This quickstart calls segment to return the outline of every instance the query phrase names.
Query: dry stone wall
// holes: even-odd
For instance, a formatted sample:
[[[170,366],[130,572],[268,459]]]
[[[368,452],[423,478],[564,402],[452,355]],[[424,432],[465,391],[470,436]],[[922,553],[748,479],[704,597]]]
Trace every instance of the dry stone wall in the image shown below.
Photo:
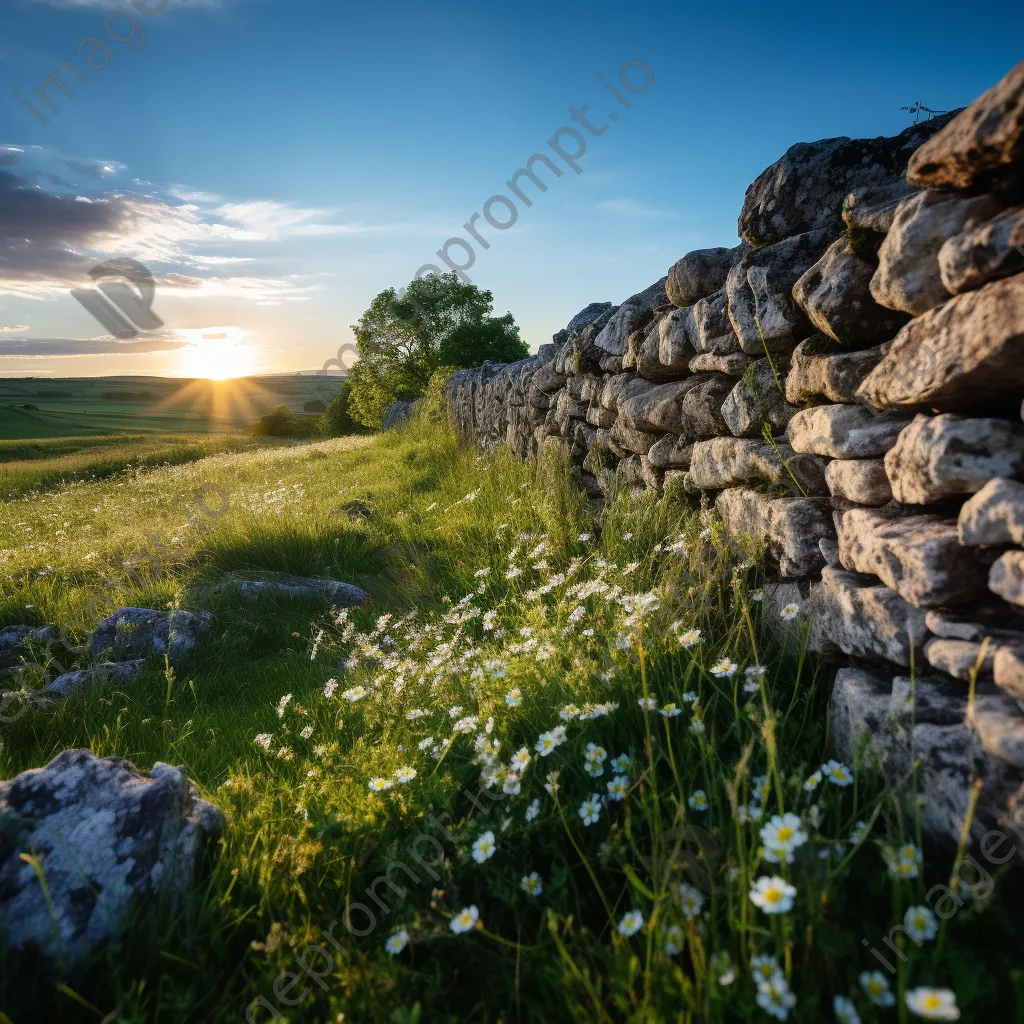
[[[767,605],[799,599],[815,650],[840,662],[830,709],[836,746],[847,759],[865,741],[894,784],[904,780],[916,759],[929,832],[957,841],[975,777],[984,781],[974,830],[1012,824],[1024,848],[1024,105],[1024,62],[968,108],[910,128],[894,138],[836,139],[794,146],[748,188],[739,218],[739,245],[685,254],[659,282],[619,304],[590,304],[531,359],[461,371],[447,387],[452,421],[485,447],[505,444],[526,458],[547,444],[566,444],[588,490],[597,497],[613,484],[663,491],[667,486],[709,495],[731,533],[761,542],[777,576],[766,589]],[[969,702],[969,675],[980,664],[974,703]]]

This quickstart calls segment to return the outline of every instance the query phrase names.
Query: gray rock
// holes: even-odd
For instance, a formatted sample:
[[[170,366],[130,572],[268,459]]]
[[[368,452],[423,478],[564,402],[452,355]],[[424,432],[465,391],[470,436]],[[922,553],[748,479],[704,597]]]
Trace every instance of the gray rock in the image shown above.
[[[881,414],[868,407],[856,405],[828,405],[801,410],[790,419],[788,427],[790,445],[794,450],[842,459],[872,458],[884,455],[895,443],[901,430],[910,422],[909,417]]]
[[[845,235],[833,243],[821,258],[800,277],[793,289],[793,296],[816,329],[843,344],[880,342],[892,338],[908,319],[907,315],[879,305],[871,295],[870,283],[876,271],[875,265],[858,255],[850,239]]]
[[[979,675],[992,675],[995,653],[994,648],[990,645],[983,648],[983,644],[956,639],[934,638],[925,643],[925,658],[933,668],[965,681],[969,680],[976,666]]]
[[[619,483],[628,488],[641,488],[645,486],[641,456],[634,454],[622,459],[617,466],[615,473]]]
[[[668,303],[665,291],[665,277],[643,291],[632,296],[623,303],[611,317],[594,340],[594,344],[600,349],[614,356],[621,356],[626,353],[628,338],[633,332],[646,326],[653,318],[653,310]]]
[[[588,305],[573,317],[566,326],[565,331],[570,335],[577,332],[581,332],[586,327],[598,320],[603,314],[612,309],[612,302],[595,302]]]
[[[973,710],[973,724],[986,752],[1019,768],[1024,766],[1024,714],[1013,699],[995,689],[986,693],[984,689],[977,693]]]
[[[926,622],[930,631],[940,638],[980,641],[987,637],[999,644],[1024,645],[1024,633],[1018,627],[1024,625],[1007,605],[994,603],[986,605],[977,605],[961,613],[944,610],[931,610],[927,613]]]
[[[669,301],[680,307],[689,307],[701,299],[719,290],[724,284],[729,271],[750,248],[746,242],[732,248],[716,248],[693,251],[678,260],[667,273],[666,290]]]
[[[1024,161],[1024,61],[1016,66],[999,82],[957,115],[936,135],[922,145],[909,162],[907,177],[911,184],[928,187],[950,186],[962,189],[978,187],[1014,174],[1014,166]]]
[[[381,424],[384,431],[390,430],[405,422],[411,418],[413,410],[413,403],[408,401],[403,401],[399,400],[389,405],[382,415],[382,419]]]
[[[738,336],[729,317],[727,296],[724,287],[711,295],[698,301],[693,308],[693,317],[696,330],[696,341],[698,352],[719,355],[741,353]]]
[[[949,121],[947,116],[910,127],[896,137],[856,140],[843,137],[793,145],[782,157],[763,172],[747,190],[739,220],[739,236],[756,246],[769,245],[789,236],[815,229],[825,229],[833,239],[842,232],[844,225],[841,213],[844,199],[852,190],[890,185],[902,178],[911,154]]]
[[[95,684],[105,684],[109,682],[122,683],[129,681],[143,671],[146,665],[145,658],[122,662],[102,662],[94,665],[87,669],[68,672],[56,677],[43,691],[46,696],[55,699],[65,699],[73,693],[88,692]]]
[[[619,416],[624,426],[632,429],[662,433],[681,433],[680,412],[683,400],[687,393],[700,385],[704,378],[694,376],[684,380],[653,386],[640,394],[619,402]]]
[[[773,498],[745,488],[733,488],[722,491],[716,498],[716,507],[730,535],[766,549],[779,563],[780,574],[784,577],[808,576],[821,568],[824,563],[818,544],[819,538],[834,536],[826,500],[813,498]]]
[[[688,372],[688,363],[696,353],[696,328],[692,306],[685,309],[679,309],[669,312],[659,323],[659,362],[668,369],[676,371],[683,375]]]
[[[827,566],[834,568],[840,568],[838,541],[833,538],[821,538],[819,541],[819,548]]]
[[[564,386],[567,378],[566,374],[559,372],[555,367],[553,361],[540,368],[534,375],[532,381],[533,388],[546,395],[552,395],[561,390]]]
[[[50,626],[13,625],[0,630],[0,670],[17,666],[22,664],[22,660],[33,656],[33,648],[44,648],[56,641],[58,632]]]
[[[974,546],[1015,544],[1024,546],[1024,484],[1010,480],[997,478],[990,481],[961,508],[958,523],[958,533],[961,544]]]
[[[335,580],[285,575],[256,578],[245,578],[233,574],[228,578],[210,587],[210,592],[220,593],[233,592],[247,598],[254,599],[264,595],[294,599],[319,599],[339,608],[357,607],[369,601],[369,595],[362,589],[351,584]]]
[[[842,565],[849,570],[875,575],[917,608],[960,605],[984,594],[984,571],[974,551],[959,545],[955,521],[929,515],[904,516],[892,508],[880,509],[851,508],[834,512]]]
[[[878,266],[870,282],[871,294],[879,305],[918,316],[947,300],[950,294],[943,284],[938,258],[939,251],[948,239],[989,219],[999,211],[999,203],[991,196],[964,197],[928,189],[908,197],[899,204],[892,227],[878,251]]]
[[[736,377],[741,377],[752,361],[751,357],[741,352],[723,354],[701,353],[690,360],[688,367],[692,373],[704,373],[715,372],[727,374]]]
[[[829,462],[825,468],[825,478],[829,491],[834,498],[865,506],[882,506],[887,504],[894,498],[883,460],[879,459],[845,460],[836,459]]]
[[[748,483],[762,483],[795,488],[794,473],[787,466],[797,456],[788,445],[780,444],[774,447],[765,442],[750,438],[718,437],[693,444],[689,481],[692,487],[705,490],[717,490]],[[800,476],[796,477],[806,496],[825,493],[824,474],[821,461],[812,456],[801,456]]]
[[[1012,476],[1024,471],[1024,429],[1005,420],[997,419],[967,418],[949,414],[930,417],[920,414],[901,433],[895,445],[885,456],[885,465],[896,501],[909,504],[924,504],[957,494],[973,494],[995,476]]]
[[[1024,551],[1015,549],[1000,556],[991,567],[988,583],[989,589],[995,594],[1014,605],[1024,606]]]
[[[810,334],[810,322],[793,297],[793,288],[802,275],[818,260],[827,248],[832,237],[828,232],[817,231],[794,236],[750,252],[730,271],[726,284],[730,317],[742,350],[753,357],[762,357],[767,352],[789,354],[800,340]]]
[[[597,442],[606,444],[613,452],[621,457],[626,457],[631,454],[645,455],[660,438],[662,434],[629,428],[620,417],[609,431],[599,430],[597,434]]]
[[[882,358],[881,348],[877,347],[859,351],[836,352],[822,351],[824,340],[821,335],[816,335],[800,343],[794,351],[785,383],[787,401],[796,404],[820,396],[836,403],[855,403],[857,389]]]
[[[680,407],[678,430],[686,437],[692,440],[717,436],[728,432],[721,410],[734,385],[734,379],[721,374],[704,374],[690,378],[694,385],[684,394]]]
[[[858,389],[858,397],[877,408],[904,411],[993,411],[993,407],[1019,400],[1024,387],[1024,361],[1019,357],[1024,343],[1024,275],[1017,275],[956,297],[917,318],[901,330],[881,362]]]
[[[693,446],[684,439],[673,435],[666,435],[654,444],[647,452],[647,458],[651,466],[660,469],[689,469],[692,456]]]
[[[136,608],[122,608],[99,623],[89,638],[90,652],[96,657],[110,652],[113,660],[124,661],[166,655],[173,663],[191,654],[198,645],[201,635],[210,629],[212,617],[208,611],[197,614],[182,610],[167,611]]]
[[[1024,708],[1024,646],[996,646],[993,662],[994,681],[999,688],[1016,702],[1019,707]]]
[[[728,429],[736,437],[760,437],[766,424],[772,428],[773,434],[785,430],[790,419],[799,409],[787,402],[774,373],[779,372],[780,376],[786,371],[778,366],[773,370],[772,361],[765,357],[753,362],[744,372],[743,378],[734,386],[721,408],[721,415]]]
[[[843,203],[843,219],[848,228],[861,232],[865,232],[885,236],[892,226],[897,208],[900,202],[917,191],[902,178],[896,181],[880,187],[864,187],[856,189],[847,195]]]
[[[924,611],[915,608],[890,588],[879,584],[875,578],[829,566],[823,568],[821,581],[812,591],[811,614],[811,648],[822,654],[832,656],[840,654],[875,660],[880,659],[910,667],[912,650],[921,648],[928,636]]]
[[[621,402],[646,393],[654,387],[652,383],[631,373],[622,373],[606,377],[598,400],[603,408],[617,412]]]
[[[666,317],[658,317],[648,328],[637,355],[636,362],[636,371],[643,378],[657,382],[686,376],[687,372],[685,367],[681,370],[675,365],[667,365],[661,362],[660,354],[661,350],[661,324]]]
[[[189,888],[202,848],[221,834],[225,820],[219,809],[200,799],[182,769],[157,762],[149,773],[141,773],[130,762],[118,757],[95,758],[88,750],[66,750],[42,768],[26,771],[0,785],[0,812],[18,822],[18,830],[7,830],[0,865],[0,918],[8,945],[73,964],[115,935],[128,921],[131,913],[163,895],[178,903]],[[20,853],[33,853],[43,861],[49,902],[31,865],[18,858]]]
[[[939,252],[939,264],[944,288],[953,295],[980,287],[989,281],[1024,271],[1024,206],[1016,206],[1003,212],[985,223],[952,237],[945,242]]]
[[[592,405],[587,408],[586,417],[586,422],[591,425],[597,428],[607,428],[612,426],[615,422],[618,414],[599,405]]]

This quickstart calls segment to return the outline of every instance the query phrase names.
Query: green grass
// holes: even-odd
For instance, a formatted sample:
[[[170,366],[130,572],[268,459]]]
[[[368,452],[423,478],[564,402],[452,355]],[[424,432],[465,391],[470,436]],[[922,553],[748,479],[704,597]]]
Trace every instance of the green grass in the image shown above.
[[[919,878],[890,878],[882,851],[917,839],[913,794],[887,791],[867,764],[852,765],[854,785],[803,784],[830,755],[826,710],[831,675],[805,652],[780,647],[778,623],[764,621],[756,562],[728,544],[714,514],[662,499],[621,495],[597,512],[553,456],[535,464],[473,453],[441,428],[420,421],[387,435],[233,454],[0,503],[0,620],[94,624],[110,603],[194,607],[193,588],[227,571],[297,572],[355,581],[370,590],[374,603],[347,616],[273,600],[217,602],[214,633],[194,661],[166,676],[160,665],[129,686],[98,688],[46,714],[32,709],[4,731],[0,770],[5,779],[74,745],[129,757],[145,770],[158,760],[184,765],[201,790],[228,814],[228,831],[183,907],[143,907],[123,940],[72,971],[48,970],[33,957],[4,956],[0,1006],[12,1021],[239,1022],[261,996],[289,1020],[314,1022],[763,1021],[770,1018],[755,1004],[754,957],[771,955],[796,998],[788,1020],[831,1021],[834,996],[852,997],[864,1022],[909,1020],[905,1006],[876,1009],[858,988],[858,974],[880,967],[861,940],[895,960],[881,941],[933,884],[949,880],[953,852],[926,848]],[[955,989],[964,1020],[1022,1020],[1014,989],[1020,936],[1009,879],[1000,879],[996,898],[967,904],[920,948],[903,937],[893,993],[931,984]],[[374,912],[332,930],[348,954],[305,956],[322,981],[300,974],[301,1004],[285,1008],[274,983],[312,945],[357,902]],[[760,828],[782,811],[797,813],[808,838],[789,865],[763,862]],[[790,912],[766,916],[746,895],[757,877],[779,873],[798,890]],[[600,806],[598,821],[586,825],[579,810],[591,793],[605,794],[619,754],[628,754],[624,799]],[[191,528],[188,508],[199,488],[214,485],[230,498],[226,514]],[[130,579],[122,566],[160,533],[172,554]],[[478,926],[456,936],[449,924],[469,905],[479,908]],[[534,749],[539,737],[563,725],[566,739],[543,757]],[[507,779],[509,760],[523,747],[532,759],[516,781]],[[477,863],[472,844],[493,831],[495,855]],[[695,886],[703,906],[687,917],[680,885]],[[587,744],[605,749],[600,776],[587,771]],[[391,957],[384,942],[404,928],[409,945]],[[603,704],[616,706],[584,720],[564,710]],[[746,668],[766,667],[754,693],[745,692]],[[619,925],[635,909],[645,922],[630,936]],[[543,880],[539,896],[520,888],[531,871]],[[481,787],[481,773],[505,765],[490,790]],[[355,498],[371,510],[367,517],[346,514]],[[723,657],[737,666],[730,675],[710,671]],[[379,881],[388,866],[401,894]],[[408,765],[417,775],[405,784],[395,774]]]

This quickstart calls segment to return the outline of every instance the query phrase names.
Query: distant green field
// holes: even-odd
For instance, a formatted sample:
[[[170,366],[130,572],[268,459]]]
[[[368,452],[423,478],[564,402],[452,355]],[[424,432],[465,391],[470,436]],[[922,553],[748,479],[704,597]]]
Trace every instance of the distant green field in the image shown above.
[[[246,431],[257,419],[284,403],[295,413],[319,412],[337,392],[337,380],[310,375],[285,374],[221,381],[145,377],[59,378],[0,378],[0,440],[83,437],[129,433],[229,434]]]

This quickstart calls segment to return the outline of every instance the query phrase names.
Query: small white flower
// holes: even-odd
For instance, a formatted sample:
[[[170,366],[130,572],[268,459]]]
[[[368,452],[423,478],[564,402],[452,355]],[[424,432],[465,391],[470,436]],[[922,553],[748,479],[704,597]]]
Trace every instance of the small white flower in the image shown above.
[[[478,727],[479,721],[476,716],[467,716],[454,723],[453,730],[456,733],[469,733],[475,731]]]
[[[356,686],[345,690],[342,694],[343,697],[351,702],[356,702],[363,698],[367,692],[364,686]]]
[[[520,888],[529,895],[534,896],[540,895],[543,890],[542,880],[537,872],[531,872],[530,875],[523,876],[520,884]]]
[[[521,791],[521,784],[519,776],[514,773],[509,773],[504,779],[502,784],[503,794],[517,796]]]
[[[727,658],[722,658],[712,666],[710,670],[713,675],[719,678],[726,677],[730,677],[738,670],[738,665]]]
[[[780,618],[786,621],[791,621],[797,617],[800,611],[799,605],[795,603],[789,603],[780,611]]]
[[[687,883],[680,883],[678,887],[678,893],[684,916],[691,919],[695,918],[700,914],[704,901],[704,895],[693,886]]]
[[[273,735],[266,733],[261,733],[254,737],[253,743],[260,746],[265,750],[269,750],[273,743]]]
[[[403,784],[410,782],[417,777],[417,770],[410,766],[403,766],[396,770],[394,777],[398,783]]]
[[[641,709],[645,711],[654,711],[657,705],[655,700],[652,696],[647,698],[642,698],[638,699],[638,704]]]
[[[308,739],[312,737],[314,730],[313,725],[306,725],[300,732],[300,736],[304,739]]]
[[[699,629],[691,629],[680,635],[678,639],[681,646],[685,648],[690,648],[699,642],[702,637],[702,631]]]
[[[505,701],[508,707],[518,707],[522,702],[522,695],[520,689],[516,688],[508,692],[505,697]]]
[[[393,956],[397,955],[405,949],[409,940],[409,935],[406,929],[401,929],[389,937],[385,943],[385,948],[388,953]]]
[[[528,807],[524,816],[527,823],[531,822],[537,818],[540,812],[540,799],[534,799]]]
[[[789,853],[808,841],[807,833],[803,831],[801,819],[793,813],[787,813],[783,815],[773,815],[769,822],[761,828],[760,835],[766,850],[775,852],[782,851]],[[772,860],[766,852],[766,859]]]
[[[559,713],[559,717],[564,721],[571,721],[581,715],[581,710],[574,704],[566,704]]]
[[[904,917],[904,925],[910,935],[919,942],[931,940],[936,937],[938,930],[938,924],[934,914],[928,906],[917,905],[909,908]]]
[[[837,995],[834,999],[833,1006],[837,1024],[861,1024],[861,1020],[852,1001],[845,997]]]
[[[697,691],[687,691],[683,693],[682,697],[683,703],[692,704],[696,702],[698,698]]]
[[[566,740],[566,734],[564,726],[557,726],[556,728],[540,735],[535,745],[535,751],[542,756],[547,756],[558,746]]]
[[[821,770],[828,781],[837,786],[844,787],[851,785],[854,780],[853,776],[849,769],[841,763],[833,759],[822,765]]]
[[[629,780],[627,776],[616,776],[606,784],[608,791],[608,798],[613,801],[619,802],[624,800],[627,796],[629,785]]]
[[[632,759],[626,754],[621,754],[617,757],[612,759],[610,763],[613,770],[619,773],[624,774],[628,772],[632,765]]]
[[[776,956],[767,955],[757,955],[752,958],[751,965],[755,981],[758,982],[771,979],[775,974],[779,973],[780,969]]]
[[[582,802],[579,809],[579,815],[583,820],[584,827],[595,823],[599,820],[601,807],[600,802],[600,796],[594,792],[591,796]]]
[[[579,542],[585,543],[591,540],[592,536],[589,532],[584,532],[579,534],[578,538]]]
[[[756,589],[758,590],[751,591],[749,595],[751,601],[758,602],[762,602],[764,598],[764,592],[760,589]]]
[[[644,923],[644,919],[640,910],[634,909],[626,913],[619,922],[618,929],[619,933],[624,936],[629,937],[633,935],[643,927]]]
[[[524,746],[512,756],[510,766],[514,772],[520,773],[526,769],[532,759],[526,747]]]
[[[677,705],[673,703],[669,703],[660,709],[660,714],[666,718],[673,718],[681,714],[681,709],[677,707]]]
[[[954,1021],[960,1019],[960,1011],[956,1004],[955,994],[951,990],[920,987],[907,992],[905,999],[907,1007],[916,1015],[926,1019]]]
[[[683,944],[683,932],[679,925],[672,925],[664,929],[664,949],[665,955],[670,957],[678,955],[681,951]]]
[[[789,1011],[796,1005],[796,996],[790,991],[784,975],[780,971],[770,979],[759,983],[756,1002],[765,1012],[779,1020],[784,1020],[788,1019]]]
[[[368,784],[369,789],[374,792],[378,792],[392,788],[392,780],[380,777],[377,777],[370,780]]]
[[[874,1005],[886,1007],[895,1005],[895,997],[891,991],[888,981],[882,972],[877,970],[870,972],[862,972],[859,976],[859,982],[863,991]]]
[[[693,809],[702,812],[708,810],[708,802],[706,794],[703,790],[698,789],[693,792],[688,799],[688,804]]]
[[[325,683],[324,690],[324,697],[327,699],[331,699],[336,691],[339,685],[336,679],[331,678]]]
[[[807,778],[803,784],[803,788],[805,792],[811,792],[817,789],[822,781],[823,777],[822,771],[819,769],[814,772]]]
[[[462,910],[459,914],[452,918],[449,925],[452,932],[456,934],[462,934],[472,930],[477,927],[479,920],[479,912],[476,905],[470,905]]]
[[[785,913],[791,909],[797,892],[796,888],[778,876],[761,876],[755,883],[753,888],[749,892],[749,899],[766,914]]]
[[[472,855],[474,860],[478,863],[482,863],[492,857],[496,851],[495,837],[493,831],[486,831],[477,838],[472,847]]]
[[[419,742],[417,746],[420,751],[424,751],[433,745],[435,741],[433,736],[428,736]]]
[[[425,709],[414,709],[407,712],[405,716],[406,720],[411,721],[427,716],[430,712]]]

